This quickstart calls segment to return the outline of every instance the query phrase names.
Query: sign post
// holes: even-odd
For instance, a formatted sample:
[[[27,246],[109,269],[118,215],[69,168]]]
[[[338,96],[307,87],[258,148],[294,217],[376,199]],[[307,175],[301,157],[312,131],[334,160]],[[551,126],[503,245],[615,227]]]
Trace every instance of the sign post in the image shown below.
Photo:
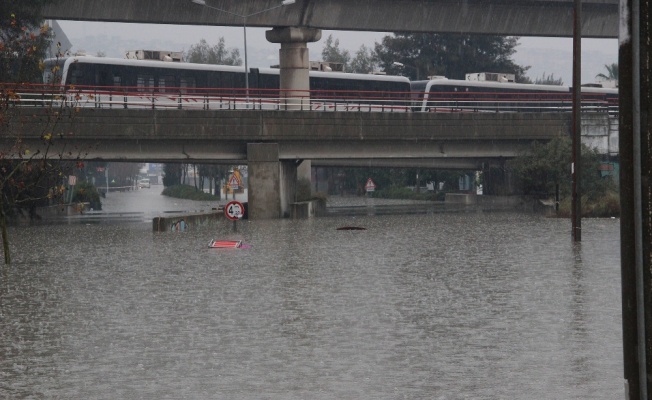
[[[234,221],[233,226],[234,231],[237,231],[237,221],[243,218],[245,210],[243,204],[239,202],[234,200],[234,201],[229,202],[225,205],[224,210],[225,215],[227,219]]]
[[[74,194],[74,188],[76,184],[77,178],[75,175],[69,175],[68,179],[68,183],[70,187],[70,190],[68,203],[72,203],[73,198]]]

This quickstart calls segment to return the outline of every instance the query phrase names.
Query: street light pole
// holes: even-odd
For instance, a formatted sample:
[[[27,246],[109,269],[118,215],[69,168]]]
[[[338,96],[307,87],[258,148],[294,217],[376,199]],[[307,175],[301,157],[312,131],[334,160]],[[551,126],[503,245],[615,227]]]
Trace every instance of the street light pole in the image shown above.
[[[194,3],[205,7],[211,9],[229,14],[243,19],[244,55],[245,81],[245,87],[247,103],[249,100],[249,77],[248,62],[247,39],[246,31],[247,23],[247,18],[252,16],[266,12],[283,6],[288,5],[294,4],[297,0],[283,0],[279,5],[269,8],[253,13],[245,15],[240,14],[219,8],[207,5],[205,0],[190,0]]]
[[[243,15],[243,26],[244,48],[244,58],[245,78],[246,102],[249,103],[249,80],[248,57],[247,44],[246,25],[246,21],[247,17]]]

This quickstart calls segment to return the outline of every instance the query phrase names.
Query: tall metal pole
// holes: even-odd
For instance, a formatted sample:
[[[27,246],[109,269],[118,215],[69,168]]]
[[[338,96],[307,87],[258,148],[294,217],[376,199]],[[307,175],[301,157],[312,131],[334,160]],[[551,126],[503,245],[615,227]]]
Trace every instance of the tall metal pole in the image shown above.
[[[572,113],[572,207],[571,211],[572,227],[572,237],[575,242],[581,242],[581,187],[580,183],[581,169],[581,0],[575,0],[574,6],[573,49],[573,90]]]
[[[244,45],[244,57],[245,77],[246,99],[247,103],[246,108],[248,108],[249,96],[249,79],[248,60],[247,41],[246,28],[246,24],[247,16],[243,16],[243,23]]]

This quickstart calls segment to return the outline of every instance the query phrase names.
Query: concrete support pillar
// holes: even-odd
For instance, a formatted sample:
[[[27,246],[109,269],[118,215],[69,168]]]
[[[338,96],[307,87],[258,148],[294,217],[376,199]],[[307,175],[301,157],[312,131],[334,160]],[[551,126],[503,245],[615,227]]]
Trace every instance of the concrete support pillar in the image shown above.
[[[280,200],[281,216],[284,218],[289,218],[291,214],[290,203],[295,202],[297,185],[297,164],[292,160],[290,161],[280,161]]]
[[[247,147],[248,173],[248,217],[250,220],[263,219],[275,219],[280,218],[281,212],[280,166],[278,148],[278,144],[274,143],[269,144],[265,143],[249,143]]]
[[[292,110],[310,109],[309,53],[307,43],[321,40],[321,30],[310,28],[285,27],[283,28],[274,28],[266,33],[267,40],[273,43],[280,43],[281,47],[279,52],[280,80],[281,97],[285,99],[281,109]],[[305,178],[311,180],[311,162],[305,159],[298,167],[294,161],[281,161],[279,167],[279,200],[280,216],[290,217],[290,203],[295,201],[297,185],[297,180]]]
[[[619,130],[621,218],[621,257],[624,375],[626,386],[626,400],[649,399],[652,393],[652,201],[652,50],[649,45],[652,41],[652,5],[648,0],[620,0],[619,94]]]
[[[283,28],[274,28],[266,33],[267,40],[273,43],[280,43],[281,47],[279,53],[281,97],[285,99],[285,103],[284,108],[289,110],[296,109],[309,109],[309,92],[310,88],[309,81],[309,52],[306,43],[319,41],[321,37],[321,30],[312,28],[285,27]]]
[[[501,196],[510,195],[514,192],[512,184],[511,174],[505,167],[504,162],[499,165],[486,165],[483,169],[483,195],[490,195]]]
[[[306,180],[310,182],[312,178],[312,173],[311,160],[303,160],[297,167],[297,180]]]
[[[277,219],[283,217],[288,218],[291,212],[290,203],[295,202],[297,175],[297,164],[293,161],[279,161],[278,144],[274,143],[249,143],[247,147],[248,171],[249,175],[248,184],[248,216],[250,220],[261,219]]]

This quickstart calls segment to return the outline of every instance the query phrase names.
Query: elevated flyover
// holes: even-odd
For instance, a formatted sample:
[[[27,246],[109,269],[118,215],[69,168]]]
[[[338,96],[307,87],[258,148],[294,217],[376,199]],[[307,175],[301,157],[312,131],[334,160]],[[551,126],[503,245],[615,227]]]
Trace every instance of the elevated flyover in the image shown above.
[[[296,4],[264,12],[247,18],[247,27],[299,27],[320,29],[389,32],[443,32],[527,36],[572,37],[574,0],[354,0],[298,0]],[[60,0],[46,7],[45,16],[51,19],[187,25],[242,26],[243,20],[238,16],[191,4],[190,0],[115,0],[111,1],[93,0]],[[583,0],[582,5],[582,36],[588,38],[618,38],[619,0]],[[249,15],[278,5],[280,0],[250,0],[244,1],[208,0],[206,4],[241,15]]]
[[[571,114],[559,112],[525,113],[508,112],[442,113],[394,112],[339,112],[248,110],[102,109],[89,108],[67,109],[72,112],[53,124],[53,109],[38,107],[16,107],[22,115],[11,118],[4,137],[7,149],[17,138],[33,153],[48,151],[53,158],[117,161],[249,164],[249,188],[250,217],[254,219],[279,217],[287,214],[295,195],[298,169],[307,160],[314,165],[409,167],[486,170],[495,167],[502,168],[505,161],[525,150],[535,141],[544,142],[561,135],[570,135]],[[608,112],[583,114],[583,129],[607,130],[611,118]],[[52,133],[53,145],[48,148],[43,141],[43,133]]]
[[[278,145],[278,160],[298,163],[305,159],[315,163],[347,165],[385,165],[480,169],[481,165],[511,158],[529,146],[533,140],[546,141],[556,136],[569,134],[570,113],[395,113],[231,110],[151,110],[93,109],[81,108],[71,117],[58,122],[55,129],[55,153],[68,154],[71,148],[82,151],[86,160],[128,161],[141,162],[248,163],[247,145],[253,143],[273,143]],[[41,135],[51,117],[48,109],[25,108],[28,118],[14,119],[8,131],[25,142],[34,151],[42,146]],[[77,150],[68,156],[76,156]]]

